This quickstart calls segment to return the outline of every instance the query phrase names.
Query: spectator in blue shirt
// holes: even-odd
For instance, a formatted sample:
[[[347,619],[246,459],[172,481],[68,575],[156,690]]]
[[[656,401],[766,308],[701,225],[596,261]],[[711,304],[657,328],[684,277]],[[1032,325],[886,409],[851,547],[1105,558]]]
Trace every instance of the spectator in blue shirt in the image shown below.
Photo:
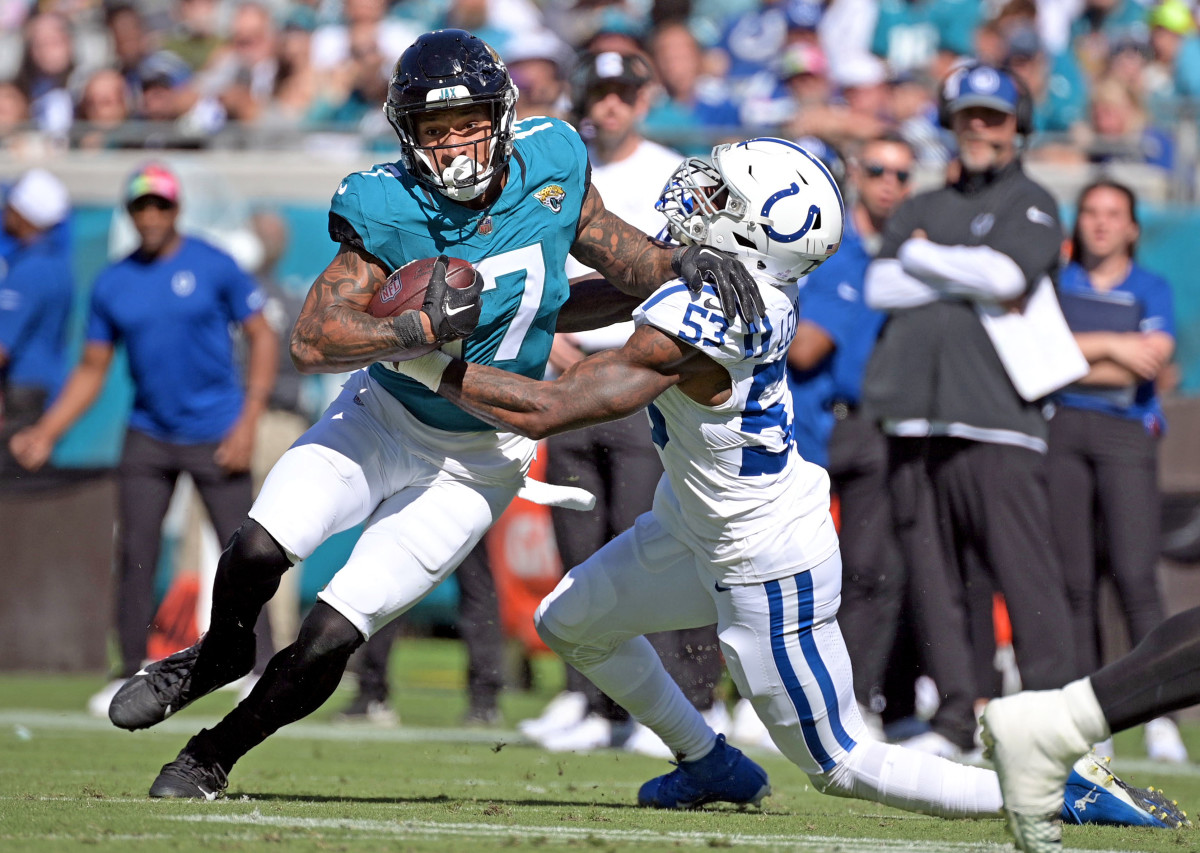
[[[269,399],[276,372],[278,339],[261,313],[265,298],[252,279],[222,250],[176,231],[180,199],[179,179],[164,167],[151,164],[137,171],[126,185],[125,202],[141,241],[135,252],[103,270],[94,284],[82,359],[69,376],[58,399],[34,425],[14,435],[9,446],[20,464],[34,471],[46,462],[56,442],[99,396],[118,343],[125,347],[135,395],[119,468],[117,616],[121,661],[117,677],[88,707],[107,713],[106,697],[143,666],[148,629],[153,621],[153,574],[158,561],[161,524],[180,472],[191,474],[221,542],[231,537],[251,506],[250,462],[257,422]],[[249,346],[246,391],[238,382],[230,325],[240,324]],[[270,632],[259,624],[260,652],[269,656]]]
[[[865,142],[848,169],[854,201],[848,208],[843,240],[838,252],[806,279],[800,294],[800,320],[788,356],[789,383],[793,393],[797,447],[803,457],[829,469],[832,491],[840,500],[843,583],[839,617],[854,670],[856,698],[865,709],[878,714],[889,652],[896,634],[905,581],[899,550],[893,538],[887,486],[887,448],[885,438],[874,423],[859,414],[863,373],[886,315],[866,305],[862,289],[867,268],[879,248],[885,222],[910,193],[916,160],[911,146],[899,135],[885,134]]]
[[[4,246],[0,263],[0,442],[0,476],[9,477],[21,471],[7,451],[8,439],[18,430],[35,422],[59,391],[65,374],[66,333],[74,290],[68,252],[55,233],[71,212],[68,192],[61,182],[48,171],[34,168],[23,174],[6,195],[3,213]]]
[[[1099,565],[1106,564],[1116,584],[1132,642],[1136,645],[1165,618],[1157,577],[1160,519],[1157,452],[1165,422],[1153,382],[1174,353],[1175,335],[1172,294],[1169,282],[1139,265],[1134,258],[1139,233],[1134,192],[1121,184],[1105,179],[1085,187],[1079,198],[1071,261],[1060,276],[1060,302],[1091,371],[1080,381],[1055,395],[1055,414],[1050,421],[1048,466],[1054,536],[1064,569],[1081,677],[1099,665],[1097,618]],[[1173,722],[1164,718],[1147,723],[1147,748],[1152,758],[1183,762],[1188,756]]]

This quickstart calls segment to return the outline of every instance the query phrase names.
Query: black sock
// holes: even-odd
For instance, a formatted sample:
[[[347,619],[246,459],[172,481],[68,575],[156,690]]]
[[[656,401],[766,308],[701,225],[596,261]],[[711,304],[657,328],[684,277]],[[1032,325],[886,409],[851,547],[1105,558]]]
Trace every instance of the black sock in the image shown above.
[[[262,526],[248,519],[232,536],[219,561],[214,586],[210,625],[192,676],[192,695],[203,695],[250,672],[254,665],[256,640],[254,628],[262,609],[278,588],[281,576],[292,565],[285,551]]]
[[[322,705],[336,689],[352,653],[363,642],[363,638],[350,622],[323,602],[318,602],[305,619],[296,642],[275,655],[249,696],[212,729],[203,730],[189,742],[187,750],[216,762],[227,772],[240,757],[283,726],[307,716]]]

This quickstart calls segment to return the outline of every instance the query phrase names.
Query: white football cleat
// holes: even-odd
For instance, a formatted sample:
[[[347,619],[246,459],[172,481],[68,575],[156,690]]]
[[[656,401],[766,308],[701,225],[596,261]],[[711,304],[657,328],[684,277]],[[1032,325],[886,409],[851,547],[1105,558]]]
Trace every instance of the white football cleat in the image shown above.
[[[542,747],[551,752],[590,752],[596,750],[623,746],[633,728],[632,723],[616,723],[598,714],[589,714],[577,724],[549,734],[540,741]]]
[[[897,744],[906,749],[925,754],[957,761],[963,757],[965,751],[939,733],[933,731],[929,731],[901,741]]]
[[[126,679],[116,679],[107,683],[101,690],[89,697],[87,704],[88,713],[99,718],[108,719],[109,707],[115,695],[125,683]]]
[[[1170,763],[1181,764],[1188,762],[1188,753],[1175,722],[1166,716],[1147,721],[1144,730],[1144,741],[1148,757],[1153,760]]]
[[[521,720],[517,725],[518,730],[529,739],[539,741],[549,734],[565,729],[580,722],[587,714],[587,698],[584,693],[575,691],[562,691],[549,702],[538,717]]]
[[[777,754],[781,753],[749,699],[742,698],[735,704],[728,733],[729,740],[746,748],[758,747]]]
[[[733,725],[732,718],[727,707],[724,702],[716,699],[710,709],[700,712],[705,721],[714,732],[720,734],[729,732]]]
[[[1054,853],[1061,850],[1061,818],[1065,784],[1076,760],[1089,752],[1091,745],[1073,722],[1065,697],[1061,691],[1030,691],[990,701],[981,715],[982,738],[998,774],[1009,830],[1019,851],[1026,853]]]
[[[650,757],[670,760],[675,758],[674,753],[657,734],[643,724],[635,722],[631,732],[623,747],[626,751]]]

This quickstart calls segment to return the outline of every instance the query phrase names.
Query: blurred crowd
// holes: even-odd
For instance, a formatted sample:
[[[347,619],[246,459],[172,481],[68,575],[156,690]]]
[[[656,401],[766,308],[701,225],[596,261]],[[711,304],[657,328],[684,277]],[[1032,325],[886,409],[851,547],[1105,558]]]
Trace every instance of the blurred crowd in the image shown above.
[[[570,114],[570,78],[581,50],[644,54],[653,68],[656,89],[644,129],[649,137],[692,153],[705,153],[714,142],[755,133],[820,137],[840,148],[894,129],[915,147],[921,166],[945,165],[953,142],[936,121],[936,84],[958,58],[969,56],[1011,67],[1034,95],[1035,157],[1082,162],[1129,161],[1171,170],[1179,154],[1178,123],[1200,90],[1200,48],[1194,8],[1187,0],[984,0],[623,0],[289,0],[6,0],[0,6],[0,145],[9,148],[177,148],[257,146],[315,148],[347,135],[354,146],[393,147],[380,106],[394,60],[418,33],[440,27],[467,28],[493,45],[512,68],[525,114]]]

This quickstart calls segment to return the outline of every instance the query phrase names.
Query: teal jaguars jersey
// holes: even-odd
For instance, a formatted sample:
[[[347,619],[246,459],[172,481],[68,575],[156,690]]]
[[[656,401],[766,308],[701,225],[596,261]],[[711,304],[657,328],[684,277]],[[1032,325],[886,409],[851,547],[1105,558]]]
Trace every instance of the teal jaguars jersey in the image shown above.
[[[474,333],[463,342],[462,358],[541,380],[549,356],[557,315],[569,292],[565,264],[577,230],[588,174],[586,149],[577,132],[569,124],[553,118],[539,117],[516,122],[514,147],[506,185],[498,200],[486,211],[472,210],[416,183],[399,163],[384,164],[348,176],[339,186],[331,202],[331,213],[342,217],[358,233],[365,249],[393,270],[413,260],[444,254],[471,262],[484,278],[481,319]],[[425,424],[450,431],[476,431],[493,429],[416,382],[375,363],[369,374]]]

